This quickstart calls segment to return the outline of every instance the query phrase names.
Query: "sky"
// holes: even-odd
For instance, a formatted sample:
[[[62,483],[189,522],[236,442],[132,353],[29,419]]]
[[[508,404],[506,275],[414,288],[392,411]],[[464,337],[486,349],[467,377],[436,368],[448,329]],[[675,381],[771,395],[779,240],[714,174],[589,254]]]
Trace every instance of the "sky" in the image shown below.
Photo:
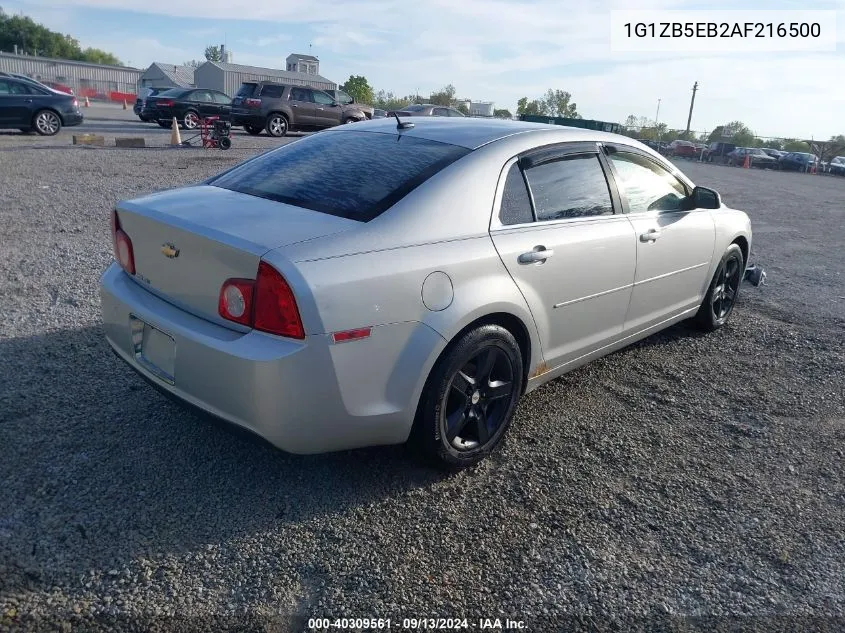
[[[702,133],[731,120],[744,121],[758,136],[826,139],[845,130],[845,0],[624,0],[321,0],[251,0],[240,5],[229,0],[143,0],[127,11],[125,0],[0,0],[6,13],[23,13],[50,28],[76,37],[81,44],[112,52],[128,65],[145,68],[154,61],[177,64],[202,57],[206,45],[225,43],[235,63],[282,68],[289,52],[310,53],[320,58],[320,74],[340,84],[351,75],[363,75],[376,90],[383,89],[399,95],[428,94],[452,83],[459,97],[490,102],[514,112],[519,97],[538,98],[549,88],[570,91],[582,117],[621,122],[629,115],[654,119],[660,99],[659,120],[674,128],[685,129],[693,82],[699,82],[691,128]],[[666,52],[625,52],[611,46],[611,10],[707,10],[756,9],[763,6],[768,10],[835,10],[836,50],[798,52],[699,50]]]

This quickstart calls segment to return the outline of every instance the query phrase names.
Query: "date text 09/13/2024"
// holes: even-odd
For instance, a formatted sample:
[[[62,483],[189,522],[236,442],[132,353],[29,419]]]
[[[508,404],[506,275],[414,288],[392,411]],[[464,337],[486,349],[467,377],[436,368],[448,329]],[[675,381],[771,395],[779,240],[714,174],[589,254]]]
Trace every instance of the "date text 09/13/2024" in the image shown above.
[[[522,620],[518,620],[507,618],[480,618],[476,619],[460,618],[403,618],[402,620],[386,618],[309,618],[308,623],[308,630],[317,631],[344,630],[444,630],[526,630],[526,623]]]

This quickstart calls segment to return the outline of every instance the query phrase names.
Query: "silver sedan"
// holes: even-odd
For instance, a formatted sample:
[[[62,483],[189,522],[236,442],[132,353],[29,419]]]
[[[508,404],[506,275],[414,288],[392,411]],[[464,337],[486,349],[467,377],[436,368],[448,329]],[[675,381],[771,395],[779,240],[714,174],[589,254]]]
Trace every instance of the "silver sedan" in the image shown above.
[[[725,206],[715,191],[698,187],[661,156],[630,138],[587,130],[499,120],[422,118],[413,120],[380,119],[320,132],[249,160],[201,184],[120,202],[112,216],[115,260],[100,280],[105,335],[116,354],[156,387],[186,403],[253,432],[289,453],[313,453],[406,442],[436,463],[451,468],[476,464],[502,441],[521,396],[568,371],[688,318],[707,331],[725,325],[736,302],[752,239],[748,215]]]

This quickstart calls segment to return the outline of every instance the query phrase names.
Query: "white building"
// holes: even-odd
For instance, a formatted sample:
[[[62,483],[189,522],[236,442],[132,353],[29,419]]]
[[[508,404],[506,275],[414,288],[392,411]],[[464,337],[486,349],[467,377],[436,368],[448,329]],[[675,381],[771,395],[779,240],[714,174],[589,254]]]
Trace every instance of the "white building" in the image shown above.
[[[470,116],[479,117],[494,117],[494,102],[470,102],[469,108]]]
[[[291,72],[296,72],[315,75],[319,75],[319,61],[317,57],[309,55],[293,53],[286,58],[286,71]]]

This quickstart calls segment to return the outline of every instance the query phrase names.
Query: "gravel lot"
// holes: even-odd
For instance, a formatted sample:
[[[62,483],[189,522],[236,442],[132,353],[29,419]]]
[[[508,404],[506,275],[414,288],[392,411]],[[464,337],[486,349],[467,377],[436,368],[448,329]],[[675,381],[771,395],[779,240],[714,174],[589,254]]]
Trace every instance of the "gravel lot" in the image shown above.
[[[235,622],[251,623],[252,630],[303,631],[306,617],[392,617],[459,617],[477,630],[479,617],[524,620],[527,630],[591,629],[712,630],[728,624],[759,630],[842,630],[845,626],[845,388],[845,211],[845,179],[681,163],[695,182],[719,189],[727,203],[749,211],[756,231],[752,257],[770,271],[767,287],[746,286],[730,326],[708,337],[679,326],[559,379],[525,398],[505,446],[492,459],[470,471],[447,477],[410,463],[400,446],[313,457],[285,455],[200,420],[155,393],[110,353],[100,328],[97,279],[111,259],[108,213],[117,199],[202,179],[278,140],[238,136],[231,151],[73,149],[65,132],[56,140],[0,134],[0,605],[0,630],[222,630]]]

